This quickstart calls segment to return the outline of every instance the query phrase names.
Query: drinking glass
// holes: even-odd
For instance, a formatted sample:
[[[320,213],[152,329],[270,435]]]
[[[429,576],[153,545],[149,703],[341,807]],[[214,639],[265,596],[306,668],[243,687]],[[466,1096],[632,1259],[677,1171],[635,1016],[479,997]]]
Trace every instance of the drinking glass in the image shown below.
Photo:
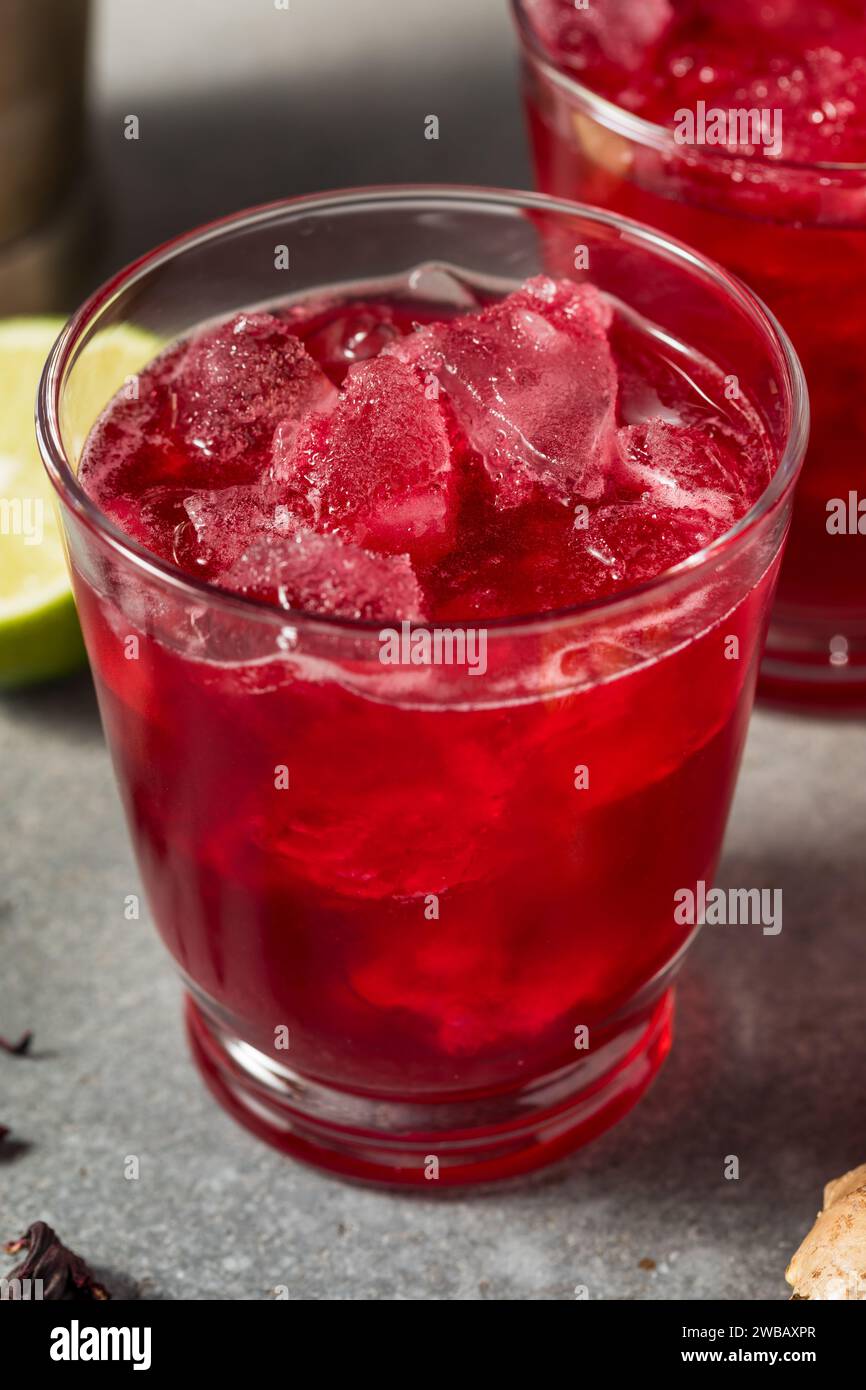
[[[524,93],[538,186],[546,193],[581,199],[652,225],[722,263],[746,281],[772,309],[790,335],[805,370],[812,406],[812,439],[794,504],[793,522],[768,636],[760,689],[781,702],[842,710],[866,709],[866,489],[863,485],[863,460],[866,455],[866,360],[863,353],[863,325],[866,319],[866,165],[791,162],[783,159],[734,158],[719,146],[678,144],[672,131],[648,121],[602,97],[557,67],[539,44],[522,0],[512,0],[521,42]]]
[[[425,187],[350,191],[295,199],[230,217],[158,248],[98,290],[65,327],[45,368],[38,401],[39,442],[60,500],[71,573],[121,796],[154,919],[183,979],[192,1053],[209,1086],[232,1115],[286,1152],[355,1179],[433,1186],[511,1177],[564,1155],[621,1117],[647,1087],[670,1047],[674,977],[697,927],[676,921],[674,893],[713,877],[750,711],[759,657],[808,425],[803,375],[787,339],[760,304],[726,272],[662,236],[615,215],[531,194]],[[731,530],[698,553],[631,592],[564,610],[487,622],[484,676],[461,665],[383,665],[379,624],[276,609],[190,577],[145,550],[102,515],[77,481],[83,402],[92,399],[95,362],[104,373],[106,335],[130,325],[167,341],[247,307],[401,277],[420,264],[449,265],[504,288],[539,272],[574,275],[575,247],[597,286],[736,375],[764,421],[778,467],[761,498]]]

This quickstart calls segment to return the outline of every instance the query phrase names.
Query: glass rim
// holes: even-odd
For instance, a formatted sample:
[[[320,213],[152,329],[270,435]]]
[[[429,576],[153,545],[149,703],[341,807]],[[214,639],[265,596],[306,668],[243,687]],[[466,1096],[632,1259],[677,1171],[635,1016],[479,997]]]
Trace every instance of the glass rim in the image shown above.
[[[719,557],[741,546],[760,521],[784,499],[796,481],[808,441],[809,403],[803,368],[787,334],[763,301],[735,276],[688,246],[639,222],[589,205],[527,191],[466,185],[402,184],[358,187],[307,194],[262,204],[221,217],[167,240],[119,270],[96,289],[68,320],[55,342],[43,367],[36,399],[36,435],[44,465],[60,500],[84,525],[140,572],[189,597],[279,624],[352,634],[381,632],[386,622],[322,614],[299,608],[278,609],[263,599],[222,589],[210,581],[187,574],[179,566],[152,553],[117,526],[84,491],[65,449],[60,428],[60,403],[66,377],[82,338],[117,297],[166,263],[224,234],[267,223],[295,210],[328,212],[366,205],[386,207],[428,202],[455,207],[485,205],[513,211],[527,210],[581,219],[613,229],[631,243],[693,271],[724,292],[780,351],[784,389],[790,416],[784,450],[766,487],[747,512],[708,545],[646,581],[610,595],[554,609],[467,622],[447,621],[448,628],[478,627],[504,636],[602,614],[613,619],[637,600],[710,567]],[[443,623],[428,620],[411,622],[412,629],[437,630]]]
[[[542,42],[527,13],[525,0],[510,0],[521,40],[532,59],[543,71],[551,82],[574,97],[598,123],[633,142],[662,152],[682,154],[682,146],[678,145],[670,128],[640,116],[597,92],[560,67]],[[856,162],[792,160],[780,158],[767,163],[767,170],[812,172],[816,175],[866,173],[866,162]],[[750,165],[754,156],[733,155],[723,147],[703,146],[700,152],[707,162],[737,159]]]

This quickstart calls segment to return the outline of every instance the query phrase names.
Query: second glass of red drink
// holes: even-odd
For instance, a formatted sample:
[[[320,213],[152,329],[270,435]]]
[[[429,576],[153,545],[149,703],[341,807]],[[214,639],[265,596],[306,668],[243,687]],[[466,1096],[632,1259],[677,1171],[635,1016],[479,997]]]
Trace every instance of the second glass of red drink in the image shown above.
[[[866,487],[864,481],[866,371],[862,349],[866,302],[866,37],[862,4],[847,0],[608,0],[513,0],[522,46],[525,95],[539,187],[548,194],[580,198],[657,227],[732,269],[762,296],[789,333],[804,365],[812,403],[813,427],[810,448],[800,484],[763,667],[764,691],[775,698],[827,708],[866,709]]]

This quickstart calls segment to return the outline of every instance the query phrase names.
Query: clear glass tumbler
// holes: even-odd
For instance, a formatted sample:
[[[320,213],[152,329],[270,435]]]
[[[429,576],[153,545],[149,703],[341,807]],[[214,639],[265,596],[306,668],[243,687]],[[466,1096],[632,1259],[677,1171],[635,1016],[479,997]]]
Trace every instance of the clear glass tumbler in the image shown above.
[[[866,313],[866,165],[790,162],[783,159],[733,158],[721,146],[677,144],[673,131],[652,123],[602,97],[553,64],[534,33],[524,0],[512,0],[521,40],[524,92],[538,185],[545,193],[584,200],[659,228],[733,270],[764,299],[789,333],[805,369],[812,405],[812,438],[798,492],[762,670],[762,692],[781,701],[833,709],[866,710],[866,489],[863,484],[866,449],[866,364],[862,350]]]
[[[675,921],[674,893],[713,876],[748,721],[764,632],[807,430],[807,399],[793,349],[763,307],[727,273],[657,234],[610,214],[525,193],[411,187],[316,195],[246,212],[177,239],[118,275],[76,313],[55,346],[41,382],[37,425],[46,465],[59,495],[74,587],[129,827],[156,923],[183,976],[194,1059],[223,1105],[250,1128],[291,1154],[353,1178],[408,1184],[472,1182],[515,1175],[562,1156],[618,1119],[647,1087],[671,1044],[672,981],[695,929]],[[587,252],[594,282],[738,376],[764,418],[779,466],[761,499],[723,538],[635,591],[572,610],[487,623],[487,673],[480,681],[464,666],[384,667],[377,625],[280,611],[189,578],[120,533],[92,503],[76,479],[81,415],[105,334],[128,324],[168,340],[245,307],[403,274],[422,262],[443,262],[502,284],[573,267],[575,246]]]

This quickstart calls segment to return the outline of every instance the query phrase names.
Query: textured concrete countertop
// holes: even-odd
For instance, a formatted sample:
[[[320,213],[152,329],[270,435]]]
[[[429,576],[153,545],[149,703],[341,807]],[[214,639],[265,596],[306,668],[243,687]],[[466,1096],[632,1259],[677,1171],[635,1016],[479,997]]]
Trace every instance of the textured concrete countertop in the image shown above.
[[[759,714],[753,724],[720,876],[722,885],[783,888],[785,928],[774,939],[749,928],[706,928],[681,979],[675,1048],[654,1088],[628,1119],[552,1178],[478,1198],[396,1197],[342,1185],[283,1159],[234,1125],[207,1096],[187,1057],[181,1031],[179,985],[149,920],[125,922],[122,901],[138,884],[89,682],[85,679],[0,701],[0,1033],[35,1028],[33,1058],[0,1058],[0,1118],[17,1136],[0,1163],[0,1239],[43,1217],[100,1270],[117,1293],[163,1298],[262,1299],[286,1284],[293,1299],[570,1299],[579,1283],[595,1298],[785,1298],[784,1266],[818,1209],[823,1181],[866,1159],[866,1110],[862,1104],[866,882],[866,725]],[[173,4],[114,0],[103,9],[97,34],[94,137],[107,212],[102,271],[202,218],[283,194],[350,183],[431,179],[524,185],[528,182],[509,25],[501,1],[425,0],[292,0],[289,16],[243,0],[189,0],[182,29],[172,22]],[[140,113],[142,140],[124,143],[121,119]],[[440,115],[440,142],[423,141],[427,113]],[[140,1180],[124,1179],[124,1159],[140,1157]],[[739,1156],[740,1180],[725,1181],[724,1161]]]

